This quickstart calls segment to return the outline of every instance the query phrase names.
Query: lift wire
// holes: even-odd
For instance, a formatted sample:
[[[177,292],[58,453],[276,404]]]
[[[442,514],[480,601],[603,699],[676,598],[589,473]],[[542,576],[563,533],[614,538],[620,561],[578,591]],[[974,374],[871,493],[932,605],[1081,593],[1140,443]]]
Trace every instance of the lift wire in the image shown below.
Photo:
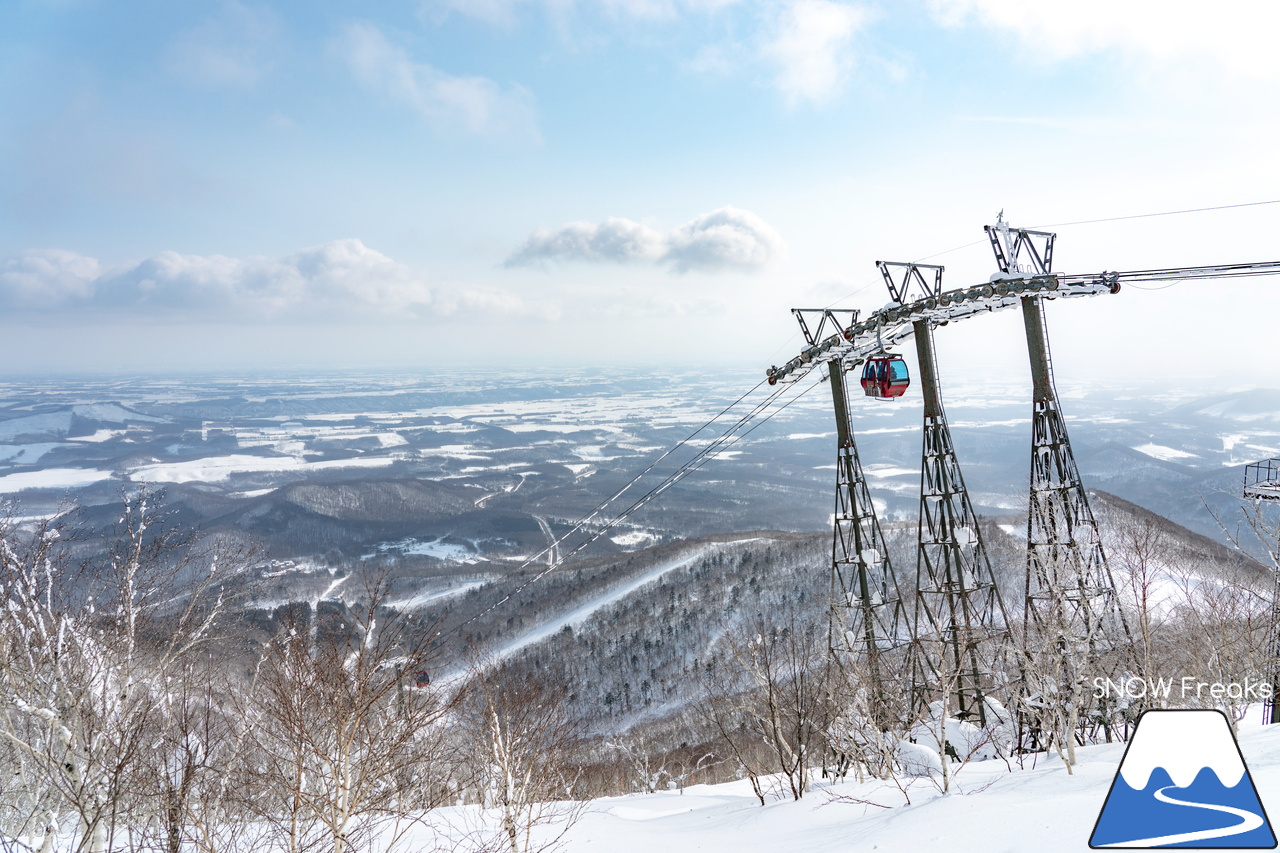
[[[756,423],[736,438],[730,437],[766,409],[787,390],[789,386],[779,386],[770,396],[741,418],[719,437],[710,443],[678,468],[661,483],[652,488],[573,550],[524,583],[484,610],[472,616],[454,628],[452,633],[456,633],[468,624],[488,614],[565,563],[645,504],[699,467],[722,450],[740,440],[809,391],[812,385]],[[590,513],[541,551],[525,560],[515,571],[523,570],[554,550],[572,535],[583,528],[607,506],[623,494],[661,462],[681,447],[689,443],[700,433],[765,384],[763,379],[711,419],[663,453],[613,495],[601,503]]]
[[[988,242],[985,240],[976,240],[947,250],[916,259],[910,263],[918,263],[978,245]]]
[[[471,622],[488,614],[565,563],[569,559],[597,540],[633,512],[702,464],[723,446],[725,439],[780,395],[786,388],[779,388],[752,412],[742,418],[725,433],[685,463],[664,481],[651,489],[568,554],[553,562],[545,569],[484,610],[472,616],[453,629],[454,634]],[[670,449],[634,478],[620,491],[604,502],[545,549],[526,560],[516,571],[521,571],[556,548],[575,532],[581,529],[605,507],[651,470],[663,459],[688,442],[701,431],[760,387],[762,381],[711,420]]]
[[[661,483],[652,488],[572,551],[555,565],[543,571],[539,577],[544,576],[583,550],[633,513],[712,459],[749,435],[818,385],[823,380],[818,380],[760,419],[739,435],[724,434],[701,452],[687,461]],[[736,427],[751,422],[744,418]],[[780,396],[780,391],[774,393],[771,398]]]
[[[684,463],[660,483],[641,496],[560,560],[554,560],[555,549],[599,515],[608,505],[620,497],[661,462],[686,444],[761,387],[765,381],[760,382],[692,433],[667,450],[613,495],[604,501],[544,549],[526,560],[515,571],[522,571],[545,555],[552,554],[551,565],[489,607],[458,625],[454,632],[497,608],[528,587],[564,564],[636,511],[724,450],[746,437],[828,377],[822,377],[812,384],[738,435],[738,431],[765,410],[787,390],[787,386],[780,387],[721,435]],[[1275,200],[1170,211],[1034,226],[1038,228],[1062,227],[1258,206],[1280,203],[1279,199]],[[917,263],[984,243],[978,240],[920,258],[912,263]],[[874,281],[829,304],[829,308],[873,286]],[[1133,287],[1145,290],[1161,290],[1179,283],[1175,281],[1160,287],[1146,288],[1130,283]]]
[[[1280,204],[1280,199],[1272,200],[1179,210],[1148,213],[1096,219],[1028,226],[1032,229],[1038,229],[1093,224],[1165,216],[1187,214],[1276,204]],[[915,259],[910,263],[920,263],[978,245],[986,243],[986,240],[977,240],[956,247]],[[825,307],[830,308],[854,296],[872,286],[876,282],[872,282],[840,298]]]
[[[824,310],[832,308],[838,304],[858,294],[879,283],[879,281],[871,281],[851,292],[824,306]]]
[[[1191,209],[1149,213],[1070,222],[1054,223],[1029,227],[1034,229],[1071,226],[1111,222],[1154,217],[1223,210],[1274,204],[1280,204],[1280,199]]]
[[[978,245],[985,243],[985,240],[977,240],[939,252],[915,259],[909,263],[919,263]],[[883,283],[879,280],[874,280],[829,304],[825,308],[830,309],[839,303],[851,298],[861,292],[878,284]]]
[[[1192,280],[1190,279],[1179,281],[1173,281],[1161,286],[1149,287],[1145,287],[1141,285],[1130,283],[1125,286],[1138,290],[1147,291],[1158,291],[1170,288],[1186,281]]]
[[[793,341],[800,337],[802,333],[795,331],[769,356],[770,360],[776,359],[780,353],[794,351]],[[829,309],[831,306],[827,306]]]

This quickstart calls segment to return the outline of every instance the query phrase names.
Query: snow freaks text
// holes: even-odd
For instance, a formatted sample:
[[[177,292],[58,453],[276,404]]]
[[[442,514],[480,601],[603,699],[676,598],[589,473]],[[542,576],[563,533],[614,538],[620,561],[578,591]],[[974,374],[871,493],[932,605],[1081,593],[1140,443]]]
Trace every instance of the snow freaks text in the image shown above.
[[[1176,692],[1183,699],[1223,699],[1264,701],[1273,697],[1274,689],[1271,683],[1246,677],[1243,682],[1206,682],[1192,676],[1184,676],[1178,679],[1161,677],[1155,678],[1134,677],[1117,679],[1101,677],[1093,678],[1094,696],[1099,699],[1122,698],[1134,699],[1157,698],[1167,699]]]

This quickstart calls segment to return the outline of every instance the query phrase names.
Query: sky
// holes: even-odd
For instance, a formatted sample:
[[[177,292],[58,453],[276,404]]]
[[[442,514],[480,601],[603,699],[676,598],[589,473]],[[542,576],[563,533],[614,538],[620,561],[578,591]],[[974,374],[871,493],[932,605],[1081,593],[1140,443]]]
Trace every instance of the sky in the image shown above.
[[[13,373],[405,367],[442,372],[478,365],[671,365],[761,371],[800,349],[790,307],[880,308],[888,299],[875,260],[944,263],[947,288],[984,282],[995,268],[981,228],[997,218],[1058,232],[1056,270],[1086,272],[1280,259],[1280,203],[1280,168],[1275,100],[1280,60],[1271,43],[1280,11],[1270,0],[1032,2],[1028,0],[437,0],[171,3],[166,0],[8,0],[0,12],[0,358]],[[1048,315],[1059,379],[1137,379],[1218,388],[1268,384],[1277,352],[1280,278],[1137,289],[1051,306]],[[942,373],[1007,376],[1028,371],[1017,311],[938,330]],[[1064,223],[1231,205],[1248,207],[1078,225]]]

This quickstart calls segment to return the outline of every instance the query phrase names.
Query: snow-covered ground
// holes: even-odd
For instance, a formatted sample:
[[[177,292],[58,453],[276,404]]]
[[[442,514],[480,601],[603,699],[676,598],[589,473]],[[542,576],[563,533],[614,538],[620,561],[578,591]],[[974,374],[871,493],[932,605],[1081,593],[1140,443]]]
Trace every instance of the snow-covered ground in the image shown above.
[[[617,588],[606,591],[543,625],[516,639],[509,642],[491,653],[488,663],[495,664],[516,654],[523,649],[541,642],[567,627],[576,628],[603,608],[620,601],[646,585],[654,582],[673,570],[691,565],[704,557],[712,549],[702,547],[660,563],[636,578]],[[460,669],[443,674],[437,681],[437,685],[457,685],[469,674],[469,670]]]
[[[90,469],[61,468],[51,468],[43,470],[25,471],[0,476],[0,493],[4,494],[18,492],[28,489],[73,489],[110,478],[113,472]]]
[[[388,467],[396,461],[394,457],[368,457],[312,462],[306,462],[294,456],[265,457],[235,454],[185,461],[141,466],[129,472],[129,478],[135,482],[202,483],[225,481],[233,474],[246,472],[317,471],[340,468]]]
[[[1002,760],[972,763],[960,770],[954,791],[945,796],[928,780],[916,780],[907,792],[911,802],[887,782],[819,784],[802,801],[793,801],[780,790],[761,808],[746,781],[717,785],[695,785],[679,791],[596,799],[566,836],[562,853],[693,853],[775,853],[782,850],[809,853],[910,853],[935,850],[962,853],[1077,853],[1085,850],[1124,752],[1124,743],[1080,748],[1074,774],[1068,774],[1060,759],[1040,757],[1038,766],[1009,770]],[[1257,707],[1241,728],[1240,746],[1264,807],[1273,821],[1280,812],[1280,726],[1260,726]],[[421,830],[408,849],[426,848],[428,830]]]
[[[481,580],[476,580],[441,589],[432,589],[421,591],[405,597],[389,601],[388,606],[402,610],[411,610],[418,609],[448,598],[461,595],[485,585],[489,581]]]

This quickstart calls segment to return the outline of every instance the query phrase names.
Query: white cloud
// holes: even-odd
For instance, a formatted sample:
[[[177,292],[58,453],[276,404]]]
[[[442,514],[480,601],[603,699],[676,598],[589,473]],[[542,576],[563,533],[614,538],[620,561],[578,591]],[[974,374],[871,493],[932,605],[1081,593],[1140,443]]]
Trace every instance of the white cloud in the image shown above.
[[[624,218],[610,217],[599,225],[583,222],[573,222],[556,229],[539,229],[530,236],[523,247],[508,259],[507,266],[525,266],[551,259],[567,259],[598,262],[629,263],[655,262],[661,259],[667,249],[663,235],[645,225]]]
[[[357,79],[367,87],[406,104],[439,129],[462,129],[474,135],[537,135],[531,95],[523,87],[515,86],[505,89],[487,78],[454,76],[425,63],[414,61],[404,49],[391,43],[377,26],[366,22],[356,22],[347,25],[337,43],[338,50]]]
[[[179,320],[311,320],[410,319],[475,311],[504,314],[548,314],[555,306],[540,306],[532,312],[523,301],[500,289],[429,285],[419,273],[354,239],[345,239],[302,250],[278,259],[259,257],[240,259],[219,255],[188,255],[166,250],[137,263],[106,270],[98,260],[69,251],[32,250],[0,263],[0,304],[19,312],[48,313],[103,312],[116,316],[158,315]]]
[[[179,34],[170,45],[164,56],[170,70],[206,85],[250,87],[269,69],[278,46],[280,26],[274,14],[267,10],[257,10],[230,0],[223,4],[223,14],[206,20],[196,27]]]
[[[101,272],[98,260],[65,250],[29,250],[0,264],[0,301],[19,307],[37,307],[54,306],[72,299],[82,299],[92,295],[94,281]]]
[[[853,47],[854,38],[870,19],[870,15],[863,7],[833,0],[789,0],[778,11],[761,53],[776,68],[776,84],[791,102],[806,101],[823,102],[831,99],[840,91],[854,62]]]
[[[785,244],[776,231],[759,217],[749,211],[727,206],[698,217],[683,226],[664,232],[625,218],[612,217],[599,224],[573,222],[555,229],[539,229],[528,238],[523,246],[507,259],[507,266],[539,266],[551,261],[577,261],[626,264],[666,264],[678,271],[759,270],[785,254]]]
[[[1053,61],[1107,51],[1144,55],[1161,62],[1209,59],[1232,72],[1246,77],[1275,77],[1280,71],[1280,53],[1274,50],[1274,34],[1280,27],[1280,6],[1272,0],[1222,0],[1212,4],[1194,0],[1076,0],[1070,3],[1028,2],[1024,0],[930,0],[934,17],[948,27],[974,23],[1011,32],[1026,49],[1025,54]]]
[[[713,38],[700,46],[681,64],[695,73],[724,77],[757,69],[763,61],[773,82],[790,103],[830,101],[841,92],[855,63],[855,39],[875,15],[866,4],[853,0],[424,0],[424,9],[438,22],[455,13],[507,28],[515,27],[526,9],[555,21],[564,38],[571,41],[572,22],[590,18],[624,31],[632,23],[652,24],[668,28],[721,18],[724,33],[739,34],[718,41]],[[887,68],[890,78],[904,74],[899,66]],[[734,9],[740,14],[725,14]]]
[[[162,310],[215,313],[241,311],[253,316],[301,315],[316,316],[347,310],[369,313],[426,313],[432,304],[432,289],[409,268],[368,247],[356,239],[345,239],[300,251],[280,259],[257,257],[242,260],[221,255],[185,255],[171,251],[162,252],[137,264],[99,277],[93,298],[97,304],[120,310]]]
[[[759,217],[748,211],[727,206],[698,217],[675,231],[669,238],[669,247],[664,260],[673,264],[678,271],[723,269],[754,270],[762,268],[785,253],[785,246],[779,234]]]

